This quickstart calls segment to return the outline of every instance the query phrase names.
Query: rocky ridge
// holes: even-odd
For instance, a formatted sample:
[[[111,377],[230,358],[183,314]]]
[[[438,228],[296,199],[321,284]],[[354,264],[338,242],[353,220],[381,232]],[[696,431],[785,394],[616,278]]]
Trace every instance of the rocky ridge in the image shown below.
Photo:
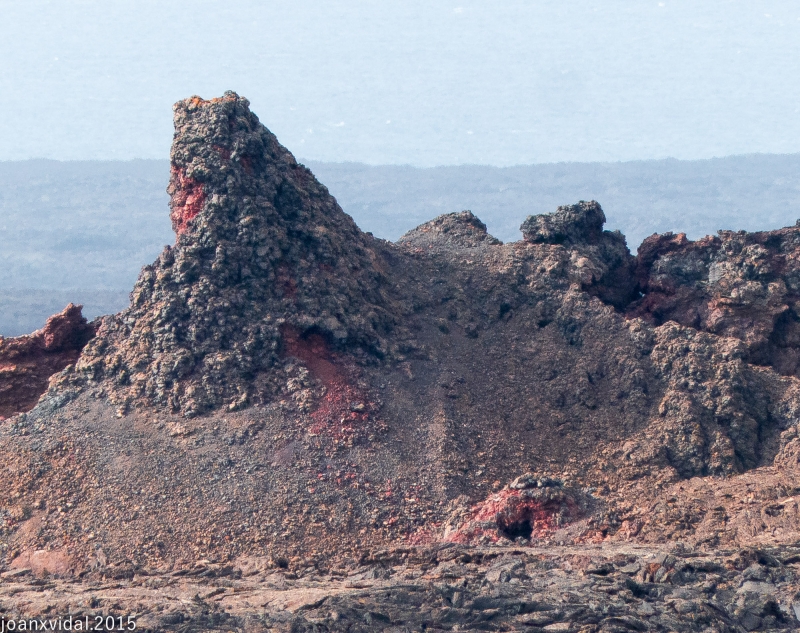
[[[94,335],[95,325],[88,323],[81,313],[82,307],[69,304],[62,312],[49,318],[43,328],[27,336],[8,339],[0,338],[0,420],[30,410],[47,388],[50,377],[76,362],[84,346]]]

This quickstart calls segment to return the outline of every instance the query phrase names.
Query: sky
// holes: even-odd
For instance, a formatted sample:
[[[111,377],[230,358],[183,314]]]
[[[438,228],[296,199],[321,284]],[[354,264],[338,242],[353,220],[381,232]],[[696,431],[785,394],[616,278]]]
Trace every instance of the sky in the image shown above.
[[[616,161],[665,158],[694,159],[737,154],[800,152],[800,2],[779,0],[540,0],[451,1],[429,0],[191,0],[0,0],[0,160],[49,158],[61,160],[167,158],[172,135],[172,103],[195,94],[209,99],[231,89],[250,99],[253,111],[296,156],[311,160],[425,166],[467,164],[509,165],[569,161]]]

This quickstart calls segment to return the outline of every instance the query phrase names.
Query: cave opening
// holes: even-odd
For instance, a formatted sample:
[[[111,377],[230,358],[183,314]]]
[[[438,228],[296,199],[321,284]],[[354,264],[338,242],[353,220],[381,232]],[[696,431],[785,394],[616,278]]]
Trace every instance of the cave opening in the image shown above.
[[[500,531],[503,536],[513,541],[520,537],[529,540],[531,537],[533,531],[533,527],[529,518],[522,519],[523,520],[500,524],[498,526]]]

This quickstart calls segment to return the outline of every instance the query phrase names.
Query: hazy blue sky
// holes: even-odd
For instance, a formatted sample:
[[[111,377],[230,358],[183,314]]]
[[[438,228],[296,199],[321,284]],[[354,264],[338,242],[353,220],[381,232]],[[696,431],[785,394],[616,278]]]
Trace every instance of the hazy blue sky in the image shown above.
[[[795,0],[618,0],[498,1],[378,0],[374,1],[240,0],[0,0],[0,160],[46,157],[60,159],[167,158],[171,135],[171,103],[196,93],[209,99],[230,88],[249,98],[257,115],[297,155],[308,159],[426,165],[472,163],[503,165],[559,161],[604,161],[672,157],[692,159],[754,152],[800,152],[800,4]]]

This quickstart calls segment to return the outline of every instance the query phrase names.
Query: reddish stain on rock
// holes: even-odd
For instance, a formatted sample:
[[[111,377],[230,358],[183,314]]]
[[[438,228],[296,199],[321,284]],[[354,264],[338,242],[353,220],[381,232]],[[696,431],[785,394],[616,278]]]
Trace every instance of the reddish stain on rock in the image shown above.
[[[224,160],[229,160],[231,156],[231,151],[229,148],[219,145],[213,145],[213,147],[219,154]]]
[[[640,270],[647,274],[650,268],[656,259],[669,253],[679,251],[687,247],[690,243],[685,233],[667,233],[663,234],[654,234],[644,239],[637,251],[637,262]],[[643,281],[647,280],[646,276]]]
[[[35,406],[40,396],[46,391],[50,377],[76,361],[85,345],[95,335],[95,327],[82,316],[82,306],[70,304],[62,312],[49,318],[44,328],[26,336],[6,339],[0,338],[0,419],[31,410]]]
[[[173,166],[171,170],[171,175],[168,192],[171,197],[170,204],[171,211],[170,216],[172,223],[173,230],[179,235],[184,233],[188,230],[190,221],[197,216],[202,209],[206,199],[206,195],[201,182],[187,176],[184,169],[179,169]]]
[[[351,384],[349,376],[355,368],[344,366],[332,351],[324,337],[316,333],[302,335],[294,328],[285,325],[281,330],[283,339],[283,353],[285,357],[293,357],[303,362],[313,377],[319,380],[325,388],[325,392],[314,411],[310,415],[313,421],[310,431],[315,434],[326,434],[337,440],[349,440],[363,429],[363,423],[369,419],[372,406],[361,389]]]
[[[586,501],[578,491],[563,487],[560,482],[549,480],[543,485],[539,485],[537,480],[524,476],[508,487],[490,496],[470,509],[467,517],[455,529],[445,533],[444,541],[456,543],[496,543],[503,540],[514,540],[520,537],[527,540],[539,539],[585,515],[587,508]]]
[[[293,299],[297,296],[297,284],[291,273],[290,268],[285,264],[281,264],[277,270],[277,278],[278,286],[286,298]]]
[[[366,422],[370,416],[365,409],[358,411],[352,407],[365,407],[363,394],[357,389],[343,381],[337,380],[326,386],[326,392],[315,411],[311,415],[314,422],[311,428],[312,433],[320,434],[325,432],[339,440],[351,438],[361,430],[361,423]]]
[[[717,236],[708,236],[696,241],[688,240],[685,233],[651,234],[638,248],[636,271],[637,284],[643,296],[626,308],[626,316],[630,318],[638,317],[655,324],[659,325],[667,320],[673,320],[699,329],[708,310],[706,306],[707,299],[702,291],[673,274],[652,274],[656,261],[672,258],[700,261],[703,253],[713,253],[720,249],[721,241]]]
[[[245,155],[239,156],[239,162],[247,174],[252,175],[254,171],[253,162],[252,157]]]

